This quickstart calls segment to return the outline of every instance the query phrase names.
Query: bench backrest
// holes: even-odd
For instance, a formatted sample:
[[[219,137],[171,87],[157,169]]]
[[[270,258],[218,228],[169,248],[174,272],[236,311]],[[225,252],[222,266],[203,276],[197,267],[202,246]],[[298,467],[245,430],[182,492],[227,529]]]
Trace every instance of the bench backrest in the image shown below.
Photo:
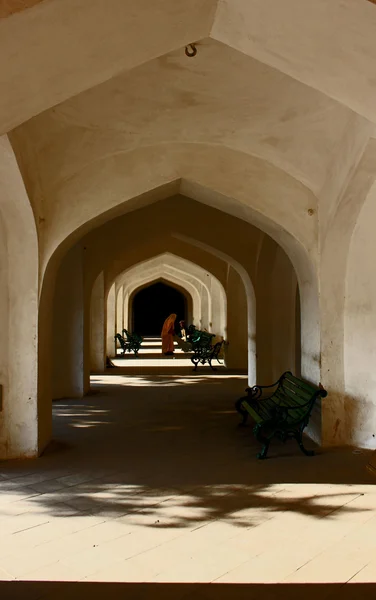
[[[127,340],[131,342],[132,341],[142,342],[143,341],[142,337],[135,333],[132,334],[125,329],[123,329],[123,336],[124,334],[127,338]]]
[[[190,339],[193,345],[206,346],[211,346],[211,341],[215,336],[215,334],[208,333],[208,332],[196,330],[192,335]]]
[[[122,334],[117,333],[115,336],[115,341],[118,340],[122,349],[126,346],[126,342],[124,338],[120,335]]]
[[[318,397],[325,397],[327,393],[324,389],[319,388],[296,377],[290,372],[285,372],[279,380],[278,386],[273,395],[273,400],[280,406],[289,408],[287,419],[290,423],[308,420],[313,408],[315,402]]]

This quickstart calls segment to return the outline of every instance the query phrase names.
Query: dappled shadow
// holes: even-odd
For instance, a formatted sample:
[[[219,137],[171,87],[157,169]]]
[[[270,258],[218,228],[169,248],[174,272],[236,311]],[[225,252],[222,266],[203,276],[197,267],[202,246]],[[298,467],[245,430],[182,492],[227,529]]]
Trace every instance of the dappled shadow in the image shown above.
[[[157,529],[166,528],[170,529],[183,528],[195,529],[212,521],[220,521],[239,528],[248,528],[256,526],[273,517],[276,512],[291,512],[319,519],[323,518],[336,519],[344,513],[351,514],[361,512],[366,513],[368,509],[352,506],[351,502],[362,496],[363,492],[355,489],[347,492],[342,490],[326,493],[319,488],[309,494],[302,485],[296,490],[290,486],[256,485],[216,485],[195,487],[186,491],[176,488],[159,487],[155,485],[129,483],[127,475],[116,474],[74,485],[75,475],[63,477],[56,485],[59,489],[43,494],[32,494],[33,485],[30,486],[31,496],[25,496],[24,489],[20,487],[21,499],[27,499],[31,511],[36,510],[41,505],[47,514],[59,517],[80,517],[84,514],[116,519],[124,518],[128,524],[151,527]],[[1,482],[2,493],[11,492],[14,501],[17,497],[16,480]],[[5,503],[0,509],[0,517],[6,513],[7,507]],[[36,493],[39,484],[34,484]]]
[[[183,374],[180,376],[176,374],[154,375],[126,375],[111,371],[110,378],[106,375],[93,375],[91,378],[93,390],[97,390],[103,386],[108,387],[109,383],[129,387],[150,387],[171,386],[171,387],[201,384],[220,385],[221,381],[216,373],[215,376],[199,374],[195,375],[189,375]],[[234,379],[234,376],[223,374],[221,378],[229,378]],[[240,375],[242,379],[244,378]]]
[[[363,494],[362,484],[374,482],[364,468],[365,456],[352,454],[350,450],[320,454],[313,458],[302,456],[294,441],[284,446],[277,443],[271,448],[271,460],[259,462],[255,457],[258,448],[250,430],[237,428],[238,418],[233,408],[233,401],[244,387],[244,378],[233,376],[204,377],[154,376],[111,378],[113,385],[108,385],[109,377],[93,377],[93,387],[99,393],[81,400],[66,400],[54,403],[55,446],[40,459],[35,461],[2,464],[1,491],[27,497],[32,507],[40,506],[50,514],[62,517],[89,514],[112,518],[126,518],[130,523],[155,528],[194,528],[213,520],[220,520],[240,528],[252,527],[280,512],[292,512],[318,519],[324,517],[336,519],[339,513],[350,513],[360,510],[351,502]],[[319,484],[338,484],[331,488]],[[340,485],[345,483],[354,485],[346,488]]]

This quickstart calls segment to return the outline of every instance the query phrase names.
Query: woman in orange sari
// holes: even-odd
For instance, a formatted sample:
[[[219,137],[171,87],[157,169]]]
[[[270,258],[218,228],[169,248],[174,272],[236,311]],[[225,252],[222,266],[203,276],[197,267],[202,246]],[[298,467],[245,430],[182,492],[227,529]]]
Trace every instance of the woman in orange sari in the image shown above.
[[[172,355],[174,351],[174,339],[175,331],[174,326],[177,315],[172,313],[165,321],[162,330],[161,334],[162,342],[162,353],[166,355]]]

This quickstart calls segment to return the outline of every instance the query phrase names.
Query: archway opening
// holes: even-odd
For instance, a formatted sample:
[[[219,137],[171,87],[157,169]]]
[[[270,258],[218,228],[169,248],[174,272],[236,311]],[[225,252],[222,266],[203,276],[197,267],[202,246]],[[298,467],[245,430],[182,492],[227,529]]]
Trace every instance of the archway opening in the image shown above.
[[[181,320],[187,320],[187,304],[186,299],[182,293],[176,289],[163,282],[157,282],[137,292],[133,300],[133,331],[138,333],[143,336],[159,336],[165,319],[172,313],[177,314],[177,323]]]

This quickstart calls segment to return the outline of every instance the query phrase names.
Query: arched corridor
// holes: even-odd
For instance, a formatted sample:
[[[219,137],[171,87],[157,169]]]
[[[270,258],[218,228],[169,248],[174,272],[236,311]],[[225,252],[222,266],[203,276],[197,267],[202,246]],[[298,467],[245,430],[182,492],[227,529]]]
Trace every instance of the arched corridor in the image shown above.
[[[374,274],[376,199],[376,0],[140,0],[4,0],[0,5],[0,266],[0,593],[2,580],[26,576],[88,582],[96,574],[104,582],[180,584],[215,582],[222,597],[226,580],[234,584],[342,584],[372,575],[374,544],[355,537],[369,519],[371,539],[374,508],[366,466],[376,474],[376,316],[376,289]],[[215,589],[154,588],[154,598],[213,600]],[[29,600],[75,600],[86,592],[30,588]],[[74,521],[98,527],[98,539],[73,528]],[[316,458],[299,457],[294,442],[317,449]],[[75,537],[82,561],[56,538]],[[257,463],[255,435],[264,459],[272,438],[271,461]],[[322,600],[336,600],[337,589],[317,591]],[[92,597],[111,598],[107,587],[92,589]],[[239,597],[258,598],[260,589],[239,591]],[[236,411],[253,425],[238,429]],[[264,590],[271,600],[279,597],[280,587]],[[288,587],[289,597],[305,598],[300,589]],[[342,557],[335,563],[329,545]],[[202,549],[190,540],[204,538]],[[144,593],[135,588],[135,600]]]

